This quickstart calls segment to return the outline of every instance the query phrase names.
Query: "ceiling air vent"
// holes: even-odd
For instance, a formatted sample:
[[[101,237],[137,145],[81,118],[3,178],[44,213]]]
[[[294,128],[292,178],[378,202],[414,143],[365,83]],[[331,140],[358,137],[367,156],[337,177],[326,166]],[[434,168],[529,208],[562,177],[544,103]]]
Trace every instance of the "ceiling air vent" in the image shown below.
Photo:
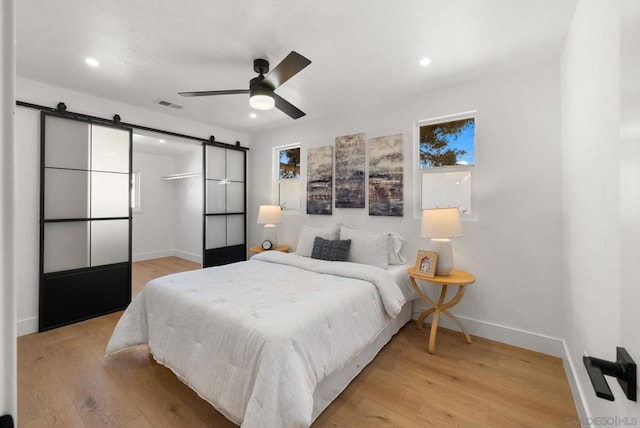
[[[154,101],[154,103],[167,107],[173,108],[176,109],[182,109],[183,107],[183,106],[173,103],[163,100],[159,99],[159,100]]]

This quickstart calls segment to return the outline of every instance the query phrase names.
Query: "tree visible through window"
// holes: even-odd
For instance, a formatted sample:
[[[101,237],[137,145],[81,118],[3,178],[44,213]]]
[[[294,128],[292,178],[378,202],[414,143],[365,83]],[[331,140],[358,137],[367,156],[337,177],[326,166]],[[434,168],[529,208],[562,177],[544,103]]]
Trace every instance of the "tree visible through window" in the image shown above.
[[[300,147],[294,147],[296,148],[282,149],[279,152],[279,179],[300,179]]]
[[[463,165],[474,165],[475,161],[474,157],[475,123],[474,117],[465,119],[457,120],[420,126],[419,155],[420,153],[419,168],[422,169],[444,166]]]
[[[300,207],[300,145],[296,144],[283,147],[277,148],[275,153],[277,165],[277,181],[278,203],[284,211],[299,211]]]
[[[476,165],[475,152],[475,110],[414,122],[414,182],[416,197],[421,203],[415,205],[414,218],[420,218],[422,209],[441,207],[457,207],[464,219],[477,220],[478,216],[477,198],[475,196]]]

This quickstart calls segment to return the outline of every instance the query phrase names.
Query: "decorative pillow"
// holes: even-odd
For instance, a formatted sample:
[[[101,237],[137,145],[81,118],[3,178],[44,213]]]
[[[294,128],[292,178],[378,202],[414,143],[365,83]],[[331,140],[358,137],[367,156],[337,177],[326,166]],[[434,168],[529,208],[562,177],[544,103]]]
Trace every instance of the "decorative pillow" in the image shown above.
[[[406,259],[401,253],[402,246],[404,239],[401,235],[394,233],[390,233],[389,236],[388,261],[389,265],[406,264]]]
[[[351,239],[351,244],[348,261],[376,266],[384,269],[388,269],[389,233],[369,232],[341,226],[340,231],[340,240]]]
[[[335,240],[339,238],[339,225],[335,225],[327,227],[318,227],[306,225],[302,225],[296,249],[296,254],[307,257],[310,257],[313,249],[315,236],[318,236],[324,239],[331,240]]]
[[[320,237],[315,237],[311,258],[332,261],[347,261],[351,240],[327,240]]]

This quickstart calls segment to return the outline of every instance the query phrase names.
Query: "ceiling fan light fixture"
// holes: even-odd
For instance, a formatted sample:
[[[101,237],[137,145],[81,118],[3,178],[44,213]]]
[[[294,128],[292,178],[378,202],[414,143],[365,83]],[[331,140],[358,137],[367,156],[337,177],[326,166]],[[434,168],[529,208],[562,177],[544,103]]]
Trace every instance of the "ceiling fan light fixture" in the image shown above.
[[[251,107],[258,110],[269,110],[275,107],[293,119],[298,119],[306,115],[305,113],[274,92],[279,87],[284,83],[297,74],[312,62],[295,51],[291,51],[275,68],[269,71],[269,62],[264,59],[254,59],[254,71],[259,75],[250,80],[248,89],[219,90],[187,92],[178,92],[179,96],[192,97],[219,95],[244,94],[249,94],[250,102]]]
[[[275,108],[275,102],[274,98],[269,95],[261,94],[255,94],[250,97],[250,106],[255,109],[260,110],[269,110]]]

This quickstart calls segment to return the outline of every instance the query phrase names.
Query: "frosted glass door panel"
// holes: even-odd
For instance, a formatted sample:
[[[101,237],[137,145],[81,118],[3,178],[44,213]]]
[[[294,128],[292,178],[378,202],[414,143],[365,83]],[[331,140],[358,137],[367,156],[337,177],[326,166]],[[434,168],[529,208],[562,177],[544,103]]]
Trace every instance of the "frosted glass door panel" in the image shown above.
[[[51,223],[45,224],[44,231],[44,273],[54,272],[89,267],[89,222],[61,222],[59,223]]]
[[[207,204],[206,209],[206,213],[209,214],[226,213],[226,193],[227,185],[225,181],[207,180],[206,183],[207,189],[206,202]]]
[[[85,218],[89,217],[89,173],[85,171],[45,168],[45,197],[44,202],[45,208],[44,219],[58,219]]]
[[[72,120],[59,118],[51,116],[47,116],[46,121],[45,135],[46,139],[45,152],[45,167],[55,167],[81,169],[89,169],[89,150],[90,132],[89,125],[83,122]]]
[[[92,126],[91,169],[95,171],[103,171],[128,173],[129,169],[130,145],[129,139],[130,135],[128,131],[120,129],[94,125]]]
[[[245,169],[244,152],[239,151],[235,150],[227,150],[226,155],[226,166],[227,178],[233,181],[245,182],[244,170]]]
[[[227,218],[227,246],[238,245],[244,244],[245,240],[244,221],[244,215],[228,215]]]
[[[124,262],[128,262],[129,258],[129,219],[124,220],[91,221],[91,266],[98,266],[108,264]]]
[[[129,174],[115,173],[91,172],[91,217],[95,218],[112,217],[129,217]]]
[[[219,248],[227,246],[226,239],[226,216],[210,216],[206,218],[206,238],[205,245],[206,249],[210,249]]]
[[[227,178],[226,175],[225,164],[226,154],[225,156],[226,149],[218,147],[206,146],[206,163],[207,179],[218,179],[218,180]]]
[[[245,211],[244,202],[244,183],[231,182],[227,184],[226,201],[226,212],[237,213]]]

